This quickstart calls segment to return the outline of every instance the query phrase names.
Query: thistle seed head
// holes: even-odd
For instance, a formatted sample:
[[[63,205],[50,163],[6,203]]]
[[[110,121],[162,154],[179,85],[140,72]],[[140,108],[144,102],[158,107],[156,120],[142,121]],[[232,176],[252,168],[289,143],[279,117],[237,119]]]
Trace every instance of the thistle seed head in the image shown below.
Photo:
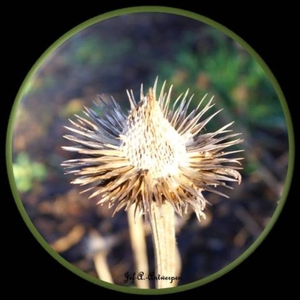
[[[138,107],[134,108],[127,119],[121,139],[122,139],[121,150],[128,159],[131,164],[140,170],[147,171],[152,180],[152,184],[160,178],[176,175],[179,171],[180,163],[186,161],[186,156],[185,140],[174,128],[165,117],[158,102],[156,100],[152,89],[150,89],[148,94]]]
[[[136,102],[132,91],[127,91],[130,104],[130,110],[127,117],[113,98],[107,99],[100,97],[96,104],[102,112],[102,117],[90,108],[85,108],[85,117],[77,116],[77,122],[71,121],[73,127],[65,127],[73,133],[64,137],[77,145],[62,148],[82,154],[82,158],[67,160],[62,164],[68,174],[74,174],[76,178],[72,183],[88,187],[84,191],[91,191],[90,197],[100,196],[99,204],[108,203],[109,207],[115,206],[114,213],[123,208],[127,210],[131,205],[135,205],[135,212],[150,215],[152,204],[162,206],[166,200],[171,203],[177,213],[182,216],[190,206],[195,212],[199,220],[205,216],[204,210],[207,202],[202,193],[208,191],[226,196],[217,190],[216,186],[230,187],[225,182],[234,181],[240,183],[241,177],[239,171],[241,158],[232,158],[231,154],[242,151],[224,151],[224,149],[242,142],[241,138],[236,138],[239,134],[230,133],[229,127],[232,123],[226,125],[214,132],[208,133],[202,133],[204,127],[219,111],[214,113],[208,117],[203,118],[204,114],[214,106],[211,99],[201,108],[206,96],[201,100],[195,109],[188,113],[188,109],[193,96],[188,97],[188,90],[177,98],[174,104],[170,107],[172,85],[165,94],[165,81],[158,96],[157,93],[157,78],[154,85],[144,97],[142,84],[141,86],[140,101]]]

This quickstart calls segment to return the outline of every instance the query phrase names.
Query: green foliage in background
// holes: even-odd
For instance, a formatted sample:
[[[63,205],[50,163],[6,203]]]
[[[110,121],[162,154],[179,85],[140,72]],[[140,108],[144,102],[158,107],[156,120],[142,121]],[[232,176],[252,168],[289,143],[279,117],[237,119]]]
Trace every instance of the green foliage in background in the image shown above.
[[[46,178],[47,172],[46,168],[45,167],[42,163],[32,161],[29,156],[29,155],[23,152],[22,152],[17,155],[17,156],[13,165],[13,169],[15,180],[17,187],[20,192],[27,192],[32,189],[33,183],[35,180],[38,181],[42,181]]]
[[[275,90],[265,72],[255,59],[243,48],[236,42],[211,28],[207,27],[202,34],[208,38],[202,45],[201,41],[195,48],[183,47],[190,44],[191,36],[187,35],[175,54],[172,62],[166,61],[157,65],[162,78],[167,78],[174,82],[183,92],[185,88],[190,88],[198,95],[203,95],[207,93],[214,96],[221,105],[235,114],[233,119],[239,119],[239,117],[248,122],[262,126],[270,127],[275,126],[285,128],[285,123],[281,105]],[[194,101],[200,101],[197,96]]]

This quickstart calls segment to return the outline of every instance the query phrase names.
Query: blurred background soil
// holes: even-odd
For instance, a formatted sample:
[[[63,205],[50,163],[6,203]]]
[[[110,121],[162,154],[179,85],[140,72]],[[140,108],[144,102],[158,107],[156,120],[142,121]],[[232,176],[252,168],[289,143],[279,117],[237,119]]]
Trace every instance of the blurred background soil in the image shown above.
[[[239,148],[245,149],[241,185],[233,185],[234,189],[226,192],[230,199],[207,193],[206,198],[211,204],[206,211],[207,219],[200,223],[192,212],[177,220],[177,240],[182,262],[180,285],[196,281],[214,273],[232,262],[249,248],[267,226],[277,207],[285,184],[288,164],[288,135],[282,105],[271,82],[260,64],[238,43],[216,29],[199,21],[180,16],[161,13],[141,13],[111,18],[88,27],[64,40],[59,47],[50,49],[42,62],[34,69],[29,80],[23,88],[13,127],[13,167],[16,184],[21,200],[32,222],[42,237],[66,260],[84,272],[97,277],[93,256],[104,248],[114,283],[123,286],[124,274],[135,270],[128,229],[127,216],[123,211],[111,217],[112,211],[105,206],[96,206],[97,199],[88,199],[88,194],[80,194],[81,188],[71,185],[72,176],[66,176],[60,164],[65,160],[77,157],[73,154],[62,150],[61,146],[70,144],[62,136],[68,132],[64,127],[69,125],[68,119],[81,112],[85,106],[92,107],[98,93],[112,95],[127,112],[129,107],[125,89],[132,89],[138,99],[141,82],[146,89],[153,84],[155,77],[159,76],[159,86],[166,78],[168,84],[174,84],[173,99],[188,88],[195,94],[192,107],[198,104],[204,94],[214,95],[215,109],[224,108],[204,130],[214,130],[234,120],[234,132],[241,132],[245,141]],[[148,233],[147,242],[149,270],[154,270],[152,242]]]

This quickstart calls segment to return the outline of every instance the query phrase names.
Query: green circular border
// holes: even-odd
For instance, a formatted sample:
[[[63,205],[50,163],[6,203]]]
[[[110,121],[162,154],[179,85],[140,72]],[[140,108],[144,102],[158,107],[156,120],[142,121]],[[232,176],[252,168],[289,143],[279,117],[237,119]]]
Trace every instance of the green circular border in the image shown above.
[[[9,181],[16,204],[23,219],[31,232],[46,251],[54,258],[65,267],[80,277],[97,285],[113,290],[126,293],[135,294],[151,295],[160,294],[167,294],[179,292],[195,288],[208,283],[222,276],[236,267],[243,261],[261,244],[275,224],[282,210],[288,195],[292,179],[295,156],[294,132],[291,118],[287,103],[283,93],[276,79],[270,69],[258,54],[242,39],[230,30],[222,25],[204,16],[188,11],[171,7],[159,6],[139,6],[116,10],[97,16],[86,21],[77,26],[65,34],[50,46],[37,61],[27,75],[20,88],[14,102],[9,120],[6,142],[6,158]],[[12,164],[12,147],[13,127],[18,107],[32,77],[42,64],[49,54],[68,39],[84,29],[94,24],[104,20],[126,14],[139,13],[145,13],[145,12],[174,14],[193,19],[203,22],[221,31],[242,45],[256,60],[264,70],[268,76],[280,100],[284,114],[288,131],[289,155],[288,169],[284,189],[281,198],[277,207],[266,227],[252,245],[241,255],[227,266],[213,274],[194,282],[173,288],[159,289],[138,289],[120,286],[102,281],[80,270],[65,260],[56,252],[49,245],[40,234],[31,221],[23,205],[18,192],[14,178]]]

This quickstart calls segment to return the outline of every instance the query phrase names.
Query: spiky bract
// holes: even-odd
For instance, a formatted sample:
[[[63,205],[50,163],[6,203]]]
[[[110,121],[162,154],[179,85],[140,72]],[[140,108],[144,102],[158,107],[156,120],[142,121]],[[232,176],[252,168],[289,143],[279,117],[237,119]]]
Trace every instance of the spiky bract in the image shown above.
[[[227,156],[240,151],[224,151],[224,149],[242,142],[237,133],[229,133],[228,128],[232,123],[226,125],[214,132],[203,132],[203,128],[219,111],[215,112],[208,117],[203,118],[204,114],[214,106],[211,99],[201,108],[206,96],[201,100],[194,110],[187,112],[193,97],[188,97],[189,90],[177,98],[173,105],[170,105],[172,86],[165,92],[165,81],[157,98],[157,79],[145,97],[142,85],[138,104],[132,91],[127,91],[130,104],[130,112],[127,116],[112,96],[109,100],[99,97],[97,104],[102,116],[89,108],[85,108],[85,117],[77,116],[77,122],[71,121],[73,127],[65,127],[73,133],[64,137],[77,145],[62,147],[67,150],[79,153],[82,157],[66,161],[62,164],[65,168],[68,174],[73,174],[77,177],[72,183],[88,187],[84,191],[92,191],[90,197],[100,196],[99,204],[108,203],[109,207],[115,206],[115,212],[136,204],[136,211],[141,214],[149,213],[151,204],[163,205],[165,201],[170,202],[178,214],[182,215],[190,207],[194,210],[198,218],[205,217],[204,210],[207,202],[202,193],[204,190],[227,196],[217,191],[216,186],[230,187],[225,182],[232,181],[241,182],[241,176],[239,172],[241,158],[231,158]]]

